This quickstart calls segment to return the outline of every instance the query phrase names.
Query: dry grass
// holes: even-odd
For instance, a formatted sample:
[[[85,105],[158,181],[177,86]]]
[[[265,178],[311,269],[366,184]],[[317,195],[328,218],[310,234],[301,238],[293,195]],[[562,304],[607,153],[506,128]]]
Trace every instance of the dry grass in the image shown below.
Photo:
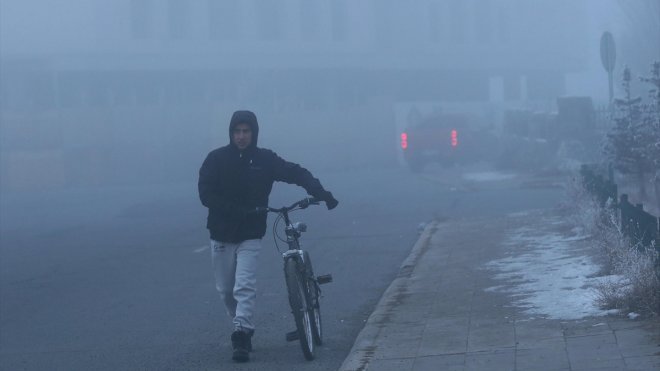
[[[579,175],[575,175],[566,183],[565,190],[565,194],[563,202],[560,206],[566,214],[568,219],[571,224],[582,229],[584,233],[591,236],[596,235],[600,232],[603,217],[601,208],[598,201],[589,191],[584,188]]]
[[[608,263],[605,274],[612,275],[611,279],[605,281],[597,286],[599,296],[598,300],[600,305],[607,309],[618,309],[625,311],[651,315],[660,315],[660,257],[654,246],[646,247],[637,242],[631,241],[623,234],[616,209],[606,205],[602,207],[588,191],[581,185],[580,176],[576,177],[567,183],[565,200],[563,207],[567,214],[571,223],[581,228],[589,235],[597,248],[606,255]]]

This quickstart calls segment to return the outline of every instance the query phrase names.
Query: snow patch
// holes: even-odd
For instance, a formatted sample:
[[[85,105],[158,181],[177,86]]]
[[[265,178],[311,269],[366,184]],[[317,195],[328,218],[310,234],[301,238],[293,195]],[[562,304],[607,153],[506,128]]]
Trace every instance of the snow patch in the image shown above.
[[[498,181],[510,179],[515,178],[515,175],[511,174],[507,174],[496,172],[481,172],[477,173],[468,173],[463,175],[463,178],[467,180],[482,182],[489,181]]]
[[[514,297],[514,305],[523,309],[525,314],[555,319],[573,320],[591,316],[602,316],[612,312],[599,309],[595,301],[598,295],[595,287],[609,277],[594,277],[601,268],[587,256],[581,255],[577,252],[573,242],[584,239],[584,236],[566,237],[558,233],[539,230],[523,227],[511,232],[504,244],[510,248],[509,257],[492,261],[486,264],[487,268],[496,272],[495,279],[506,282],[504,286],[491,287],[486,291],[506,292]],[[553,221],[544,221],[551,225]]]
[[[512,217],[522,217],[530,215],[530,212],[528,211],[521,211],[519,212],[515,212],[507,214],[507,216]]]

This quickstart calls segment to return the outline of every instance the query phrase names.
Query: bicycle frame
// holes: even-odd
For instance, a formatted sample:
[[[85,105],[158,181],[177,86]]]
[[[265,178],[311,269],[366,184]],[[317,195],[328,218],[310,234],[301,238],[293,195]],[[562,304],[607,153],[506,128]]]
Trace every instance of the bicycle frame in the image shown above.
[[[304,261],[302,250],[300,246],[299,238],[301,237],[302,233],[306,231],[306,225],[303,223],[297,223],[293,224],[290,220],[287,211],[282,213],[285,223],[285,233],[287,238],[286,242],[288,246],[288,250],[282,254],[284,259],[288,258],[295,255],[300,256]]]
[[[302,233],[306,231],[306,224],[298,222],[292,223],[288,215],[288,210],[280,211],[283,216],[285,224],[285,233],[287,238],[286,242],[288,246],[288,250],[282,253],[285,264],[287,259],[300,259],[301,264],[299,268],[304,274],[304,277],[308,280],[308,284],[312,284],[319,294],[320,296],[321,290],[316,278],[309,272],[307,270],[305,266],[305,259],[304,252],[300,246],[299,238],[301,237]]]

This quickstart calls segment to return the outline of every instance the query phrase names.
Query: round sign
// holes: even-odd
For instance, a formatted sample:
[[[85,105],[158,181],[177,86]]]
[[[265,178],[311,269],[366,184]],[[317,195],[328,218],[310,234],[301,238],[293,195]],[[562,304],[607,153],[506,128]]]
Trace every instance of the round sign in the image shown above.
[[[600,43],[600,52],[602,64],[606,71],[611,73],[614,69],[616,58],[616,52],[614,40],[612,34],[609,32],[604,32],[601,38]]]

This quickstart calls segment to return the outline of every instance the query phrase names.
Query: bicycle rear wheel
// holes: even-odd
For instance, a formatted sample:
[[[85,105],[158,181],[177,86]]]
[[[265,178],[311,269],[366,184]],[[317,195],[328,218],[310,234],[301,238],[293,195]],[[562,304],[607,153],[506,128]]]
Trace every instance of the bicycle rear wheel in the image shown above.
[[[290,305],[295,322],[299,340],[304,356],[308,360],[314,360],[314,337],[312,329],[312,320],[309,309],[306,279],[302,273],[304,267],[299,267],[299,259],[293,258],[285,259],[285,277]]]
[[[311,260],[308,252],[304,250],[304,259],[307,279],[306,279],[309,301],[309,310],[312,323],[312,334],[314,343],[318,346],[322,345],[322,325],[320,305],[320,290],[315,277]]]

